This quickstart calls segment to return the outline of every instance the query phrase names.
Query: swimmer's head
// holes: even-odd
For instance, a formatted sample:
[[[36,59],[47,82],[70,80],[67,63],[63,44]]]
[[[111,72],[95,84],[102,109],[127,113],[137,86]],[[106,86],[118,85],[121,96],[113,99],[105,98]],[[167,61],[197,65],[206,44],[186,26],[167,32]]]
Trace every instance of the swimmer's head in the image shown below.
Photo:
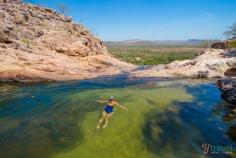
[[[109,101],[113,101],[114,100],[114,96],[110,96],[108,100]]]

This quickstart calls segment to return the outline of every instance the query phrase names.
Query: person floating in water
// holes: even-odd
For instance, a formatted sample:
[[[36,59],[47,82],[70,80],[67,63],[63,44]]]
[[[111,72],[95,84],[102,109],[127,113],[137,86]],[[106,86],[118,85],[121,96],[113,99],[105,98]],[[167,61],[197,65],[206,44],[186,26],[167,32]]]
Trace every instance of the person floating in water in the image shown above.
[[[102,103],[106,103],[106,105],[102,114],[102,116],[99,120],[98,124],[97,125],[97,129],[99,129],[101,124],[105,121],[104,125],[103,126],[104,129],[106,127],[108,123],[108,119],[113,113],[113,107],[116,106],[122,109],[127,110],[128,110],[127,108],[121,105],[116,101],[114,101],[114,97],[112,95],[108,100],[104,101],[101,100],[97,100],[97,102]]]

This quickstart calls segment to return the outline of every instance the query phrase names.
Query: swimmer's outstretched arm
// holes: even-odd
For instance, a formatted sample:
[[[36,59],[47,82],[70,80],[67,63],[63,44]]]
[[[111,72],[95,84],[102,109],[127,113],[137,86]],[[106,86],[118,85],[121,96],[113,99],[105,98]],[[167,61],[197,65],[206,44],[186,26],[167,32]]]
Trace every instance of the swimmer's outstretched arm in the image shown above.
[[[122,109],[127,110],[129,110],[127,108],[121,105],[117,102],[116,101],[115,105]]]
[[[100,100],[96,100],[97,102],[102,103],[107,103],[107,101]]]

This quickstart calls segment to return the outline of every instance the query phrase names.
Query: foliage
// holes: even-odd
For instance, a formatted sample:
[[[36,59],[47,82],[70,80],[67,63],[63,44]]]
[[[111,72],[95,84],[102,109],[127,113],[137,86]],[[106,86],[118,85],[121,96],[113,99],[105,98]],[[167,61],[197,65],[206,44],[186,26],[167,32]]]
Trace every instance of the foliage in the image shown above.
[[[235,39],[236,37],[236,22],[232,24],[229,28],[229,30],[225,31],[224,34],[228,39]]]
[[[148,65],[165,64],[169,63],[173,61],[178,60],[192,59],[196,57],[199,53],[200,48],[193,48],[187,47],[189,48],[183,47],[134,47],[124,46],[122,47],[108,47],[109,52],[115,57],[121,60],[131,63],[139,65]]]
[[[229,43],[229,48],[236,48],[236,40],[230,40]]]
[[[201,44],[200,44],[202,48],[210,48],[211,46],[215,41],[206,41],[208,40],[201,42]]]
[[[24,38],[20,41],[23,43],[28,47],[26,48],[30,48],[31,47],[31,43],[29,39],[26,39]]]

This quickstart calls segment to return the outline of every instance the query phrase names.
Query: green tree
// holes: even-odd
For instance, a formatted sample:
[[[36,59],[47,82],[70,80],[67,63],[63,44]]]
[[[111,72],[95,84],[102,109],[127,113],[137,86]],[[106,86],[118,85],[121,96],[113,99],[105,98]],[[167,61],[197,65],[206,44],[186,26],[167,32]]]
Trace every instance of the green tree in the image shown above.
[[[213,42],[212,41],[204,40],[206,41],[202,41],[200,45],[200,46],[204,48],[208,48],[211,47],[211,46]]]
[[[225,31],[224,34],[226,37],[226,38],[231,39],[236,39],[236,22],[232,24],[229,28],[229,30]]]

